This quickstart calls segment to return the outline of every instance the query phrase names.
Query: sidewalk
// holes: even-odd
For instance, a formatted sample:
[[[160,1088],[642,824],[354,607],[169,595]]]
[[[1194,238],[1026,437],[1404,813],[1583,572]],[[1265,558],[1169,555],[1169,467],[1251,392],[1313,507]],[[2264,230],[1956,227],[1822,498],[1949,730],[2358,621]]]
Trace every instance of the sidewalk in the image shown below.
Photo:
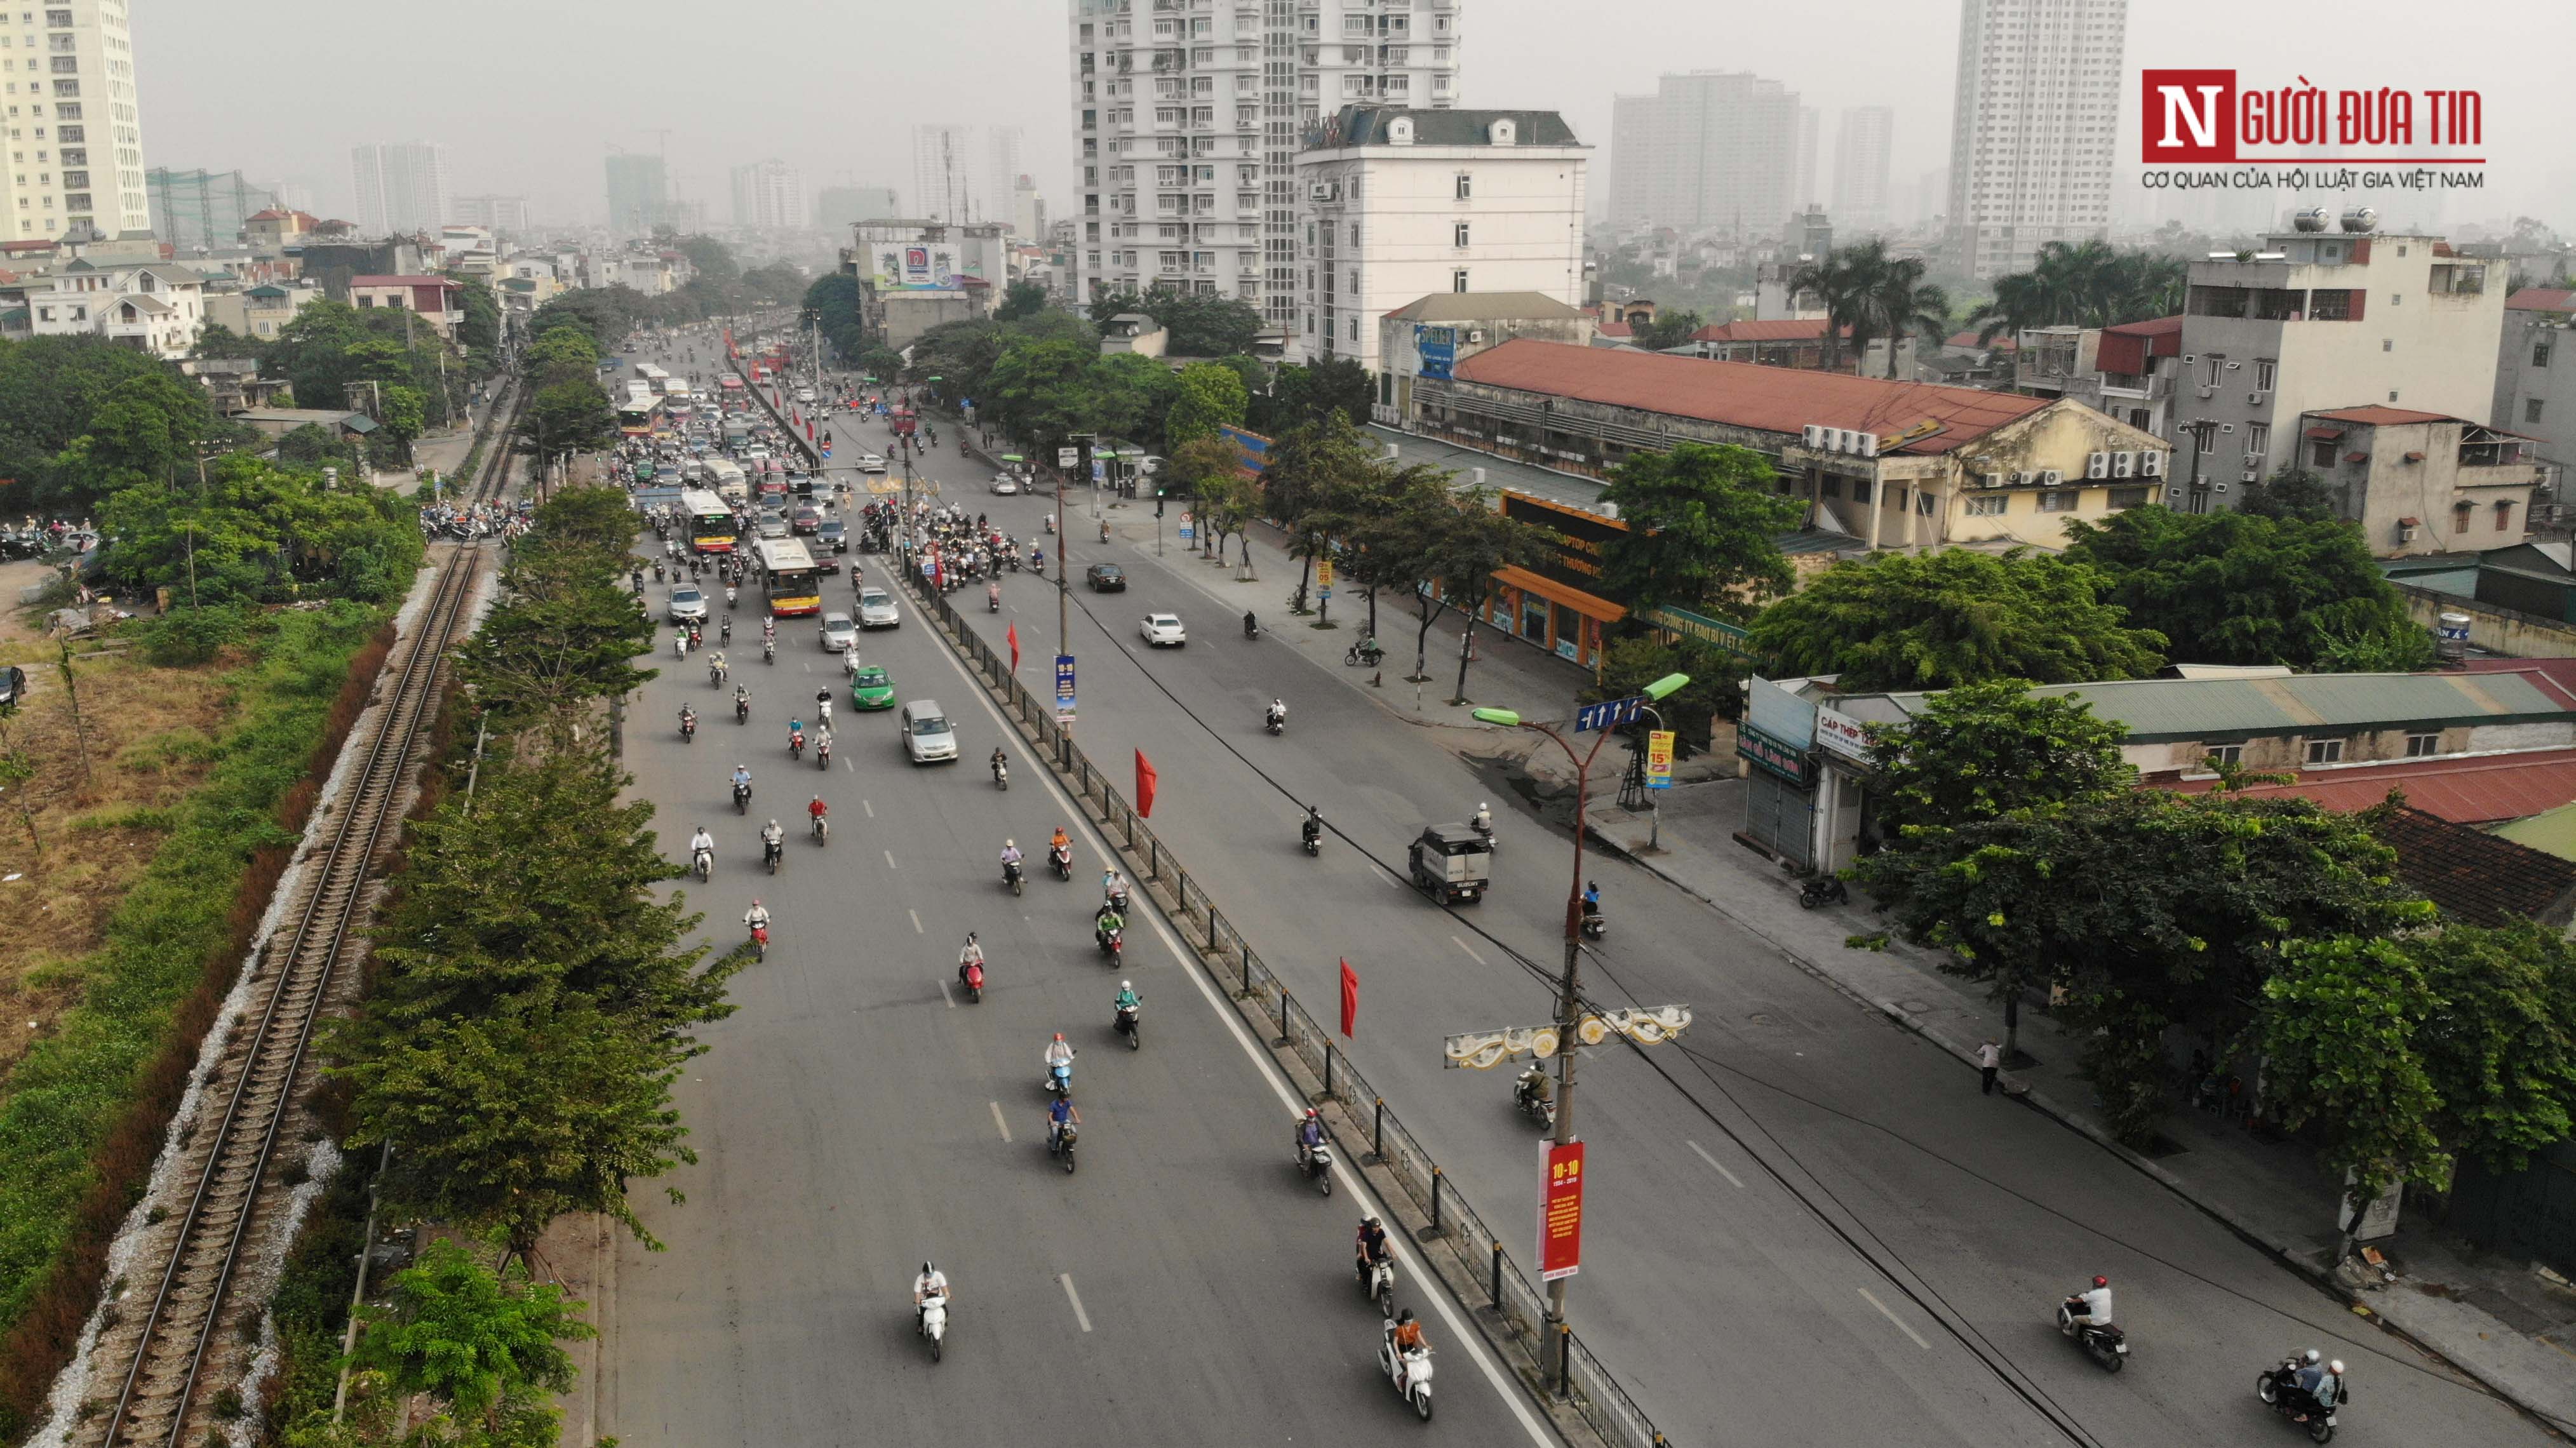
[[[2576,1427],[2576,1291],[2519,1262],[2483,1253],[2411,1216],[2393,1238],[2375,1243],[2396,1275],[2393,1281],[2342,1276],[2334,1266],[2340,1189],[2319,1171],[2310,1148],[2267,1139],[2189,1108],[2169,1116],[2152,1157],[2113,1141],[2077,1064],[2081,1047],[2053,1017],[2025,1008],[2019,1044],[2037,1063],[2007,1075],[2023,1102],[2079,1132],[2375,1320],[2435,1351],[2527,1411]],[[1885,929],[1865,903],[1807,911],[1797,908],[1797,878],[1732,838],[1744,819],[1744,787],[1728,759],[1693,758],[1659,802],[1660,820],[1618,808],[1617,779],[1626,757],[1614,743],[1595,764],[1585,822],[1591,836],[1768,941],[1797,967],[1920,1034],[1973,1070],[1977,1044],[2004,1035],[2000,1008],[1973,986],[1940,973],[1934,953],[1893,941],[1881,952],[1846,946],[1846,938]],[[1343,653],[1366,629],[1365,603],[1337,595],[1329,630],[1285,611],[1299,571],[1270,528],[1255,527],[1251,552],[1257,582],[1238,581],[1239,563],[1194,562],[1177,541],[1177,508],[1167,515],[1164,561],[1238,616],[1248,607],[1259,616],[1264,638],[1316,660],[1402,721],[1434,729],[1446,748],[1483,764],[1557,823],[1571,826],[1573,774],[1556,750],[1524,733],[1474,723],[1467,711],[1479,705],[1511,708],[1532,719],[1566,720],[1589,671],[1479,624],[1467,689],[1472,703],[1452,706],[1460,616],[1452,609],[1435,622],[1429,642],[1431,680],[1417,689],[1409,679],[1418,617],[1411,597],[1380,595],[1381,669],[1343,667]],[[1112,508],[1112,536],[1143,553],[1154,547],[1151,503]],[[1228,558],[1241,559],[1241,542],[1228,540]]]

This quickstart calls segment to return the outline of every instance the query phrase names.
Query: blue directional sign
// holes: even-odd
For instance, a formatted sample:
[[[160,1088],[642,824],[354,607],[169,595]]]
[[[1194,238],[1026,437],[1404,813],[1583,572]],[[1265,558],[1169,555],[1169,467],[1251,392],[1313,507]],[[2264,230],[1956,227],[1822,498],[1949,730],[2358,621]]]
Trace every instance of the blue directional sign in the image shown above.
[[[1583,706],[1577,711],[1576,732],[1584,732],[1623,724],[1635,718],[1638,711],[1647,701],[1642,694]]]

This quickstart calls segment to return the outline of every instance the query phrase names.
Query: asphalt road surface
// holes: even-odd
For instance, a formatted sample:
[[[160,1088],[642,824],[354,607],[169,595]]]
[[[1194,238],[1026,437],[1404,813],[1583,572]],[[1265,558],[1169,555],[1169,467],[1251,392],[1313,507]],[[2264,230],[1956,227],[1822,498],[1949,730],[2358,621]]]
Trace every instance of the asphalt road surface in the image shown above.
[[[1100,964],[1089,935],[1100,849],[1078,833],[1085,873],[1065,884],[1043,871],[1044,839],[1071,811],[1028,770],[998,793],[979,764],[1001,728],[920,621],[864,638],[868,661],[888,666],[905,696],[943,699],[963,729],[967,763],[918,769],[903,762],[892,714],[855,715],[811,619],[783,621],[778,664],[758,663],[758,611],[745,598],[731,655],[755,698],[752,723],[738,727],[699,655],[647,686],[627,719],[627,760],[674,856],[699,822],[718,840],[714,881],[685,891],[723,947],[755,894],[777,914],[770,957],[736,980],[737,1015],[712,1026],[675,1095],[702,1162],[672,1174],[681,1205],[639,1191],[639,1210],[669,1251],[622,1250],[604,1430],[633,1445],[961,1443],[1411,1443],[1426,1431],[1374,1371],[1379,1320],[1351,1278],[1349,1242],[1361,1204],[1350,1184],[1322,1199],[1290,1163],[1291,1101],[1244,1034],[1140,915],[1123,968],[1145,997],[1141,1051],[1127,1051],[1109,1027],[1119,973]],[[1489,1444],[1553,1443],[1462,1322],[1420,1290],[1409,1254],[1397,1298],[1427,1321],[1437,1353],[1435,1432]],[[1067,1176],[1045,1150],[1040,1051],[1057,1030],[1078,1048],[1079,1172]],[[957,1291],[945,1360],[935,1364],[911,1327],[909,1284],[924,1258],[938,1261]],[[834,688],[836,753],[829,770],[788,762],[784,724]],[[985,1000],[970,1004],[952,981],[959,945],[976,930],[991,962]],[[1039,864],[1021,899],[1002,886],[996,856],[1010,836]],[[755,828],[774,814],[791,830],[783,869],[762,873]],[[737,760],[754,771],[754,813],[734,814],[726,780]],[[804,803],[818,792],[833,806],[827,847],[804,832]],[[675,729],[683,702],[704,718],[694,745]]]

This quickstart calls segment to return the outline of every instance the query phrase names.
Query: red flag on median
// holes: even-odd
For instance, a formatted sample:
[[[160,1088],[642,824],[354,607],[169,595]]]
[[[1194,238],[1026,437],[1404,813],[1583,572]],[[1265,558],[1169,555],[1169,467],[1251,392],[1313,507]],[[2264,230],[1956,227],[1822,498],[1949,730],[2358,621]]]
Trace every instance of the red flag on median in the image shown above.
[[[1020,645],[1016,632],[1016,623],[1014,622],[1007,627],[1007,638],[1011,655],[1011,668],[1015,674],[1020,665]]]
[[[1140,748],[1135,753],[1135,770],[1136,774],[1135,791],[1137,812],[1140,818],[1150,818],[1156,791],[1158,777],[1152,765]]]
[[[1340,963],[1341,1008],[1340,1031],[1346,1038],[1352,1038],[1358,1004],[1359,984],[1355,973],[1345,957]]]

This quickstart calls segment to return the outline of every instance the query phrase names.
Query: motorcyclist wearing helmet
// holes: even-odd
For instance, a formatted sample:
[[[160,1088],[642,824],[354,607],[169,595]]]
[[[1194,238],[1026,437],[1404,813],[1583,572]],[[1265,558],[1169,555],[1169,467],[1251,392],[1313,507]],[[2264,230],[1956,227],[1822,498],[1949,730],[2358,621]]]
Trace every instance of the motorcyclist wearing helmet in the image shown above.
[[[1385,1230],[1375,1215],[1365,1216],[1358,1229],[1355,1244],[1356,1268],[1364,1278],[1379,1264],[1387,1260],[1390,1250]]]
[[[2063,1318],[2065,1334],[2072,1336],[2083,1326],[2110,1327],[2113,1322],[2113,1296],[2106,1276],[2095,1275],[2089,1290],[2069,1297],[2065,1300]]]
[[[1325,1139],[1325,1131],[1318,1109],[1308,1107],[1298,1124],[1295,1137],[1297,1160],[1301,1166],[1307,1162],[1313,1150],[1322,1145]]]
[[[1141,997],[1133,990],[1131,981],[1122,979],[1118,992],[1113,1001],[1113,1007],[1116,1011],[1123,1012],[1139,1008],[1141,1004]]]
[[[913,1299],[918,1324],[928,1299],[933,1296],[953,1298],[953,1292],[946,1278],[932,1262],[925,1260],[913,1288]]]
[[[1406,1309],[1387,1327],[1389,1338],[1398,1355],[1418,1349],[1427,1349],[1427,1344],[1421,1326],[1416,1320],[1411,1309]]]

